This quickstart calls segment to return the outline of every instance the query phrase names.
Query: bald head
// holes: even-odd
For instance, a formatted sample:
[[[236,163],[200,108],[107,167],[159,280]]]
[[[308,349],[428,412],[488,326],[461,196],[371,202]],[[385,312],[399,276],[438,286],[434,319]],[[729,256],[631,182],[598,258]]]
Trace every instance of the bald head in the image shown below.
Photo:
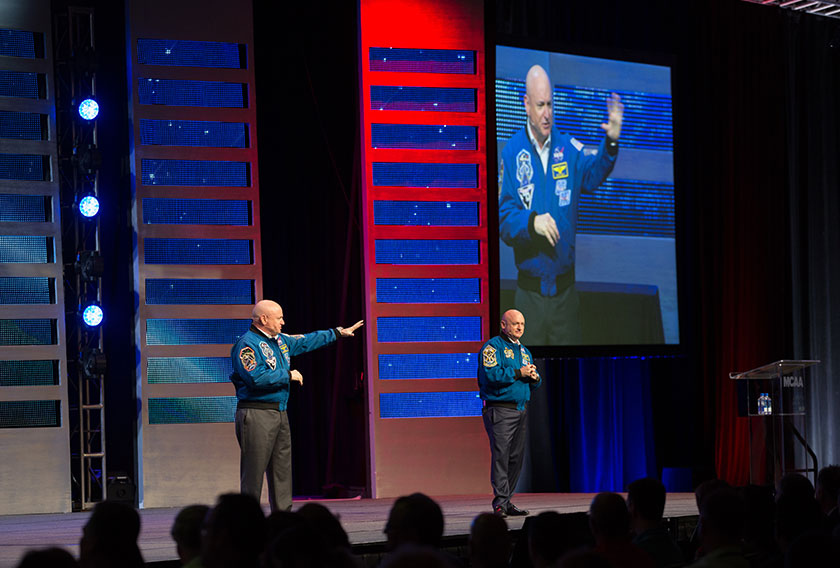
[[[284,324],[283,311],[279,304],[270,300],[261,300],[253,307],[252,316],[253,325],[270,336],[274,336],[280,333]]]
[[[534,65],[529,70],[526,77],[526,93],[523,99],[531,131],[534,136],[541,145],[545,143],[550,134],[553,123],[553,104],[551,82],[544,68],[539,65]]]
[[[502,332],[509,336],[511,339],[518,340],[523,336],[525,321],[522,313],[514,309],[510,309],[505,312],[500,323]]]

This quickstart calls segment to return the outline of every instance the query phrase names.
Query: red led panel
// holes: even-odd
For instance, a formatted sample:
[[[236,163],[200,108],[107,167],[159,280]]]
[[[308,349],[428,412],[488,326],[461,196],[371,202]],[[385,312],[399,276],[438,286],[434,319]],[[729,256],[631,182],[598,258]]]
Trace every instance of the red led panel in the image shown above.
[[[486,125],[484,7],[482,0],[360,0],[360,35],[363,239],[365,269],[369,439],[369,481],[373,497],[392,497],[418,491],[433,495],[490,493],[488,441],[481,422],[476,380],[477,354],[489,330]],[[379,224],[374,216],[374,202],[477,202],[478,222],[450,223],[432,218],[408,225]],[[447,279],[446,284],[478,278],[480,299],[466,303],[443,301],[428,279]],[[408,292],[406,302],[377,302],[377,279],[399,279],[400,285],[410,288],[412,278],[424,283],[417,290],[429,290],[429,297]],[[389,141],[387,149],[373,146],[372,125],[436,126],[440,128],[388,128],[395,133],[410,132],[421,139]],[[474,142],[461,146],[450,138],[451,148],[441,147],[451,126],[475,128]],[[386,378],[379,378],[386,361],[389,366]]]

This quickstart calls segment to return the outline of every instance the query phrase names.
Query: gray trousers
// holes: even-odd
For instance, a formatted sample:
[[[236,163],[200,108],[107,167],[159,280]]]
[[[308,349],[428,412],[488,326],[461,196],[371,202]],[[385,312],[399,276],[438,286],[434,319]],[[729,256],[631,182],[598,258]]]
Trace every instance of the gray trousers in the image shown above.
[[[482,415],[484,426],[489,438],[491,453],[491,484],[494,492],[493,507],[499,506],[506,509],[511,499],[521,472],[525,448],[527,421],[527,409],[522,411],[509,408],[488,406],[483,409]]]
[[[240,447],[240,493],[253,495],[259,501],[262,492],[263,476],[267,475],[269,503],[272,511],[290,510],[292,505],[291,437],[288,419],[286,411],[267,409],[241,408],[236,411],[235,422],[236,437]]]
[[[516,309],[522,312],[526,322],[525,331],[521,340],[525,345],[581,345],[581,325],[579,316],[580,306],[579,292],[573,284],[553,297],[546,297],[534,292],[516,287],[514,302]]]

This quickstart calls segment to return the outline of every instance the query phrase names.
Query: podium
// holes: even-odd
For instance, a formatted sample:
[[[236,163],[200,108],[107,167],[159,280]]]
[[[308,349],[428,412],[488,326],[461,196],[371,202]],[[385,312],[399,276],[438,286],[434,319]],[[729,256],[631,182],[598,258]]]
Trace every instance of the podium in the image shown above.
[[[750,483],[761,485],[771,484],[775,486],[784,475],[790,473],[814,474],[811,479],[815,483],[818,469],[817,457],[808,444],[806,436],[806,407],[805,386],[807,379],[806,370],[821,361],[815,360],[780,360],[745,372],[733,372],[728,376],[736,382],[738,397],[738,415],[749,419],[750,469]],[[770,395],[771,407],[769,414],[761,412],[767,410],[760,400],[763,394]]]

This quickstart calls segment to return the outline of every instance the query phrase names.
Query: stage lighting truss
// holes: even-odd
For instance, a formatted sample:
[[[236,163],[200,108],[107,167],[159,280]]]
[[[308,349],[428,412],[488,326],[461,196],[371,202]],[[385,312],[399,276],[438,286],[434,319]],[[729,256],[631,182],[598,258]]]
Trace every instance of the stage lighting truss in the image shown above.
[[[85,350],[81,355],[82,372],[86,378],[95,378],[103,376],[107,369],[107,359],[104,353],[99,348],[94,348]]]
[[[94,282],[104,274],[104,261],[98,251],[80,251],[77,256],[77,260],[75,265],[76,271],[84,282]]]
[[[73,149],[73,159],[76,165],[82,170],[88,174],[90,174],[98,170],[102,164],[102,152],[93,144],[86,144]]]
[[[839,19],[840,19],[840,0],[744,0],[748,2],[765,5],[773,5],[785,9]]]

